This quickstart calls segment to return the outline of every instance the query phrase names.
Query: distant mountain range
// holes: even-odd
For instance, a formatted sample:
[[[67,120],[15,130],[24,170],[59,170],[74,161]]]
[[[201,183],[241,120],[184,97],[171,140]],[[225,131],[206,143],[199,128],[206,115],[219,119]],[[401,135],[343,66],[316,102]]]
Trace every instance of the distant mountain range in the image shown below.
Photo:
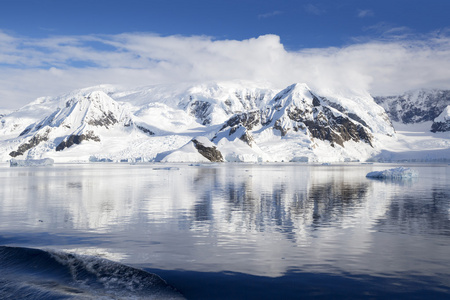
[[[96,162],[100,161],[131,162],[151,161],[156,162],[274,162],[279,161],[312,162],[367,161],[377,156],[391,140],[395,141],[396,133],[391,121],[410,124],[429,122],[432,132],[448,132],[450,128],[450,91],[416,91],[393,97],[319,95],[304,84],[294,84],[282,90],[274,89],[268,85],[241,81],[237,82],[215,82],[193,85],[186,84],[153,86],[132,90],[122,90],[115,86],[105,85],[79,90],[56,97],[43,97],[13,112],[0,117],[0,155],[2,160],[51,158],[58,162]],[[441,134],[440,138],[446,140],[450,138]]]
[[[374,97],[375,102],[382,106],[385,109],[392,121],[399,122],[406,124],[420,123],[429,121],[434,122],[430,131],[436,132],[441,131],[450,131],[450,120],[448,112],[450,105],[450,90],[422,90],[410,91],[402,95],[385,97]]]

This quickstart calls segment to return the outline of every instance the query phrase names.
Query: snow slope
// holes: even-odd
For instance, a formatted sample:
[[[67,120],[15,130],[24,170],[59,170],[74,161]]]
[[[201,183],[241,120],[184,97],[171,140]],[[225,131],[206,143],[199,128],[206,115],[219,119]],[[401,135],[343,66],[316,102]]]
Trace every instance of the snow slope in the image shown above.
[[[391,162],[403,161],[418,162],[435,162],[450,161],[450,132],[444,132],[432,133],[430,129],[432,122],[425,122],[414,124],[406,124],[395,122],[393,124],[396,129],[396,134],[394,138],[385,139],[382,143],[383,146],[378,154],[369,159],[370,161]]]
[[[397,133],[395,138],[384,141],[382,150],[379,154],[372,158],[372,160],[389,161],[450,161],[450,119],[449,115],[450,111],[450,91],[446,90],[436,90],[418,89],[406,92],[402,95],[386,97],[375,97],[376,102],[383,106],[392,120]]]
[[[392,121],[408,124],[432,121],[442,113],[446,106],[450,105],[450,90],[436,90],[418,89],[416,90],[408,91],[402,95],[383,97],[374,97],[375,101],[385,109]]]
[[[390,119],[382,107],[378,105],[370,95],[356,95],[352,97],[337,95],[321,96],[304,84],[294,84],[282,90],[272,88],[270,84],[242,81],[152,86],[128,90],[116,86],[104,85],[75,91],[56,97],[44,97],[0,118],[0,157],[4,162],[13,158],[22,159],[34,159],[51,158],[58,162],[77,162],[100,161],[131,162],[150,161],[195,162],[217,161],[240,162],[292,161],[299,162],[324,162],[417,159],[449,159],[449,137],[447,133],[416,132],[417,128],[407,127],[403,128],[401,123],[394,123],[395,131]]]

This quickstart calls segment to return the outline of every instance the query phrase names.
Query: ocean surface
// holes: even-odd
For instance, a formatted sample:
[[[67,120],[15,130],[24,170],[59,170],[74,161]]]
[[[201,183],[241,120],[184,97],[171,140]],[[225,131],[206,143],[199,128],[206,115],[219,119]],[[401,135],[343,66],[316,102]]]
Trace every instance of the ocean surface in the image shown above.
[[[195,299],[450,299],[450,164],[338,164],[324,165],[288,164],[65,164],[43,167],[23,167],[11,168],[5,164],[0,166],[0,299]],[[418,178],[377,180],[366,178],[368,172],[389,169],[399,166],[414,168],[419,174]]]

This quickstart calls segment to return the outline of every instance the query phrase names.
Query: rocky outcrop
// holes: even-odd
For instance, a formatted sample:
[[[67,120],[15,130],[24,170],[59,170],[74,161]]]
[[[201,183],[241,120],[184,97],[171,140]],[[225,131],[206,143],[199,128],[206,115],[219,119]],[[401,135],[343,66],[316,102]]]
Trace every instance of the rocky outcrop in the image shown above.
[[[211,103],[203,101],[193,101],[190,105],[189,109],[189,113],[194,116],[199,120],[200,120],[203,125],[207,125],[211,123],[210,113],[211,107]]]
[[[370,95],[364,93],[345,96],[328,92],[327,97],[315,93],[304,84],[294,84],[279,92],[268,85],[232,83],[221,84],[208,83],[188,87],[184,85],[174,89],[168,87],[146,88],[142,90],[108,93],[95,89],[78,91],[53,99],[51,105],[34,116],[29,111],[36,109],[30,106],[27,111],[20,111],[15,114],[25,120],[14,130],[15,118],[3,117],[0,129],[5,135],[5,140],[0,146],[13,156],[25,155],[29,158],[38,158],[71,148],[66,155],[57,155],[58,159],[70,157],[77,161],[79,148],[82,157],[98,155],[120,161],[138,158],[147,161],[221,161],[319,161],[321,156],[337,161],[365,159],[377,151],[383,135],[392,136],[395,132],[383,108],[375,103]],[[94,147],[76,147],[85,143],[98,144]],[[443,124],[436,124],[434,130],[444,130]],[[28,113],[34,117],[27,119]]]
[[[217,148],[217,147],[210,145],[205,145],[205,143],[197,139],[193,139],[192,141],[195,147],[201,155],[208,159],[209,161],[214,162],[222,162],[225,160],[224,159],[221,153]]]
[[[449,121],[443,122],[434,122],[432,125],[431,131],[435,133],[438,132],[445,132],[450,131],[450,119]]]
[[[173,98],[179,97],[183,100],[178,104],[178,107],[183,107],[190,115],[195,117],[200,124],[207,125],[216,125],[221,123],[233,115],[258,109],[273,98],[276,91],[263,85],[249,82],[221,82],[209,82],[211,83],[197,84],[186,90],[189,96],[174,94]]]
[[[143,126],[139,125],[136,124],[136,128],[145,133],[151,136],[154,135],[155,135],[155,133],[147,128]]]
[[[321,112],[317,112],[319,117],[314,120],[297,119],[296,121],[304,124],[307,130],[313,138],[315,138],[326,141],[329,141],[333,147],[337,144],[344,147],[344,142],[352,140],[356,142],[362,141],[372,146],[372,136],[368,130],[362,125],[344,116],[334,116],[328,107],[323,107]],[[316,111],[316,108],[312,109]],[[295,127],[294,130],[298,130]]]
[[[261,119],[261,112],[258,110],[254,110],[256,111],[252,111],[244,113],[237,114],[233,116],[225,123],[221,129],[222,130],[228,127],[232,128],[241,125],[250,130],[259,125],[260,125]]]
[[[325,141],[329,141],[331,146],[339,145],[343,147],[346,141],[364,142],[372,146],[372,141],[373,137],[366,123],[356,114],[348,115],[343,108],[337,109],[329,105],[330,101],[325,98],[313,94],[306,85],[293,85],[278,94],[272,101],[265,115],[263,126],[271,126],[276,130],[280,132],[281,136],[285,136],[290,132],[303,132],[313,138]]]
[[[432,125],[431,131],[435,133],[438,132],[445,132],[450,131],[450,106],[449,104],[444,110],[434,121]]]
[[[224,138],[231,140],[239,139],[245,142],[251,147],[254,143],[254,139],[252,133],[255,129],[260,132],[271,129],[277,131],[283,138],[291,133],[296,134],[303,133],[313,139],[317,139],[330,142],[331,146],[339,145],[343,147],[346,141],[363,142],[373,147],[373,137],[366,123],[361,117],[354,113],[349,113],[341,106],[323,97],[320,97],[311,92],[306,85],[293,85],[278,93],[269,103],[265,109],[251,111],[237,114],[227,120],[211,141],[217,142]]]
[[[100,142],[100,138],[99,137],[95,135],[93,131],[89,131],[85,134],[77,135],[71,135],[65,139],[56,147],[56,151],[61,151],[72,146],[72,145],[79,144],[83,141],[91,140],[93,141]]]
[[[79,95],[64,102],[63,107],[57,109],[39,121],[29,125],[19,134],[19,138],[29,139],[28,141],[20,145],[17,150],[10,153],[10,156],[14,157],[22,155],[27,151],[35,147],[43,141],[49,141],[49,145],[56,145],[55,150],[60,151],[86,141],[100,142],[100,134],[106,130],[111,130],[114,128],[125,128],[133,126],[133,128],[152,137],[155,133],[149,129],[146,123],[142,122],[135,118],[118,103],[103,92],[92,92],[86,95]]]
[[[217,134],[213,137],[212,141],[217,142],[224,137],[230,140],[235,140],[236,138],[241,140],[251,147],[254,143],[254,139],[250,131],[256,127],[261,125],[261,112],[258,110],[244,113],[236,114],[226,121]]]
[[[116,118],[113,112],[109,111],[107,112],[102,112],[102,114],[96,118],[91,119],[87,121],[87,124],[94,126],[102,126],[108,128],[110,128],[107,126],[111,126],[116,124],[119,122]]]
[[[50,130],[48,127],[45,132],[38,134],[36,134],[30,139],[26,142],[20,145],[16,151],[13,151],[8,154],[12,157],[22,156],[25,152],[35,147],[42,142],[48,141],[49,139],[49,134]]]

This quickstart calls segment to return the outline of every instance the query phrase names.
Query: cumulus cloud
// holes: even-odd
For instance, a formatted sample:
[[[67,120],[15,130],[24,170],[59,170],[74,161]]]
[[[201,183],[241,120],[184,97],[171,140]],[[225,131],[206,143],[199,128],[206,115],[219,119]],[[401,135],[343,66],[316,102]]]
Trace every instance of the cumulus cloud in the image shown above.
[[[360,93],[369,92],[376,95],[397,94],[413,88],[450,88],[450,39],[445,36],[434,35],[425,39],[414,40],[368,41],[340,48],[305,49],[294,52],[285,50],[279,37],[275,35],[266,35],[245,40],[218,40],[204,36],[161,36],[149,34],[133,34],[54,37],[42,39],[23,38],[0,32],[0,107],[17,108],[40,96],[55,95],[75,89],[106,83],[132,87],[164,83],[243,79],[248,80],[268,81],[280,89],[295,82],[304,82],[319,92]]]

